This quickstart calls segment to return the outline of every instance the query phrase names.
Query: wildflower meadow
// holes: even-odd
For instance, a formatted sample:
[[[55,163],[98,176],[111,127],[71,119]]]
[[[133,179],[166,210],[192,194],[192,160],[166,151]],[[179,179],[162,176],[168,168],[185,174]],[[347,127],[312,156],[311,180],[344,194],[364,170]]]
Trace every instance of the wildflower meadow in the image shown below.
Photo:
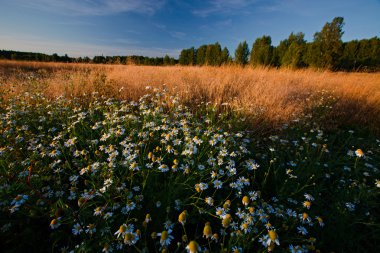
[[[269,133],[257,133],[242,110],[236,110],[227,104],[221,107],[205,102],[194,105],[185,102],[171,90],[148,87],[137,101],[113,98],[94,92],[85,97],[49,97],[37,92],[25,92],[11,98],[0,98],[0,247],[2,252],[250,252],[373,252],[379,251],[380,225],[380,140],[358,127],[327,130],[321,123],[334,100],[321,94],[319,105],[305,115],[280,126]]]

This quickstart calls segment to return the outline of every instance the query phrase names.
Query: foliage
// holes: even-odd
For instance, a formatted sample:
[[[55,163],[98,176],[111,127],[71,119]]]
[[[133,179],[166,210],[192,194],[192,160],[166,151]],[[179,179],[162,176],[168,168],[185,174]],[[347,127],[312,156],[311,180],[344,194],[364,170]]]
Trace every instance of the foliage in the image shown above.
[[[196,59],[196,52],[193,46],[192,48],[188,49],[183,49],[180,54],[179,59],[179,64],[182,65],[195,65]]]
[[[306,46],[306,42],[304,39],[304,34],[300,32],[296,34],[292,33],[289,35],[288,39],[281,41],[277,49],[278,56],[280,60],[280,65],[285,67],[298,68],[305,66],[303,59],[304,51]]]
[[[331,23],[326,23],[320,32],[314,33],[314,39],[313,46],[308,49],[312,51],[309,53],[308,64],[314,67],[324,68],[331,69],[336,69],[338,60],[341,54],[342,46],[342,42],[341,38],[344,32],[343,31],[344,19],[341,17],[335,17]]]
[[[217,42],[214,44],[203,45],[196,49],[192,48],[190,49],[182,50],[179,61],[181,65],[196,65],[201,66],[205,65],[212,66],[219,66],[226,63],[230,60],[229,57],[229,52],[226,47],[222,50],[220,44]],[[193,55],[195,55],[195,60],[192,59]]]
[[[235,63],[243,66],[247,64],[248,62],[249,50],[248,45],[246,41],[242,42],[240,42],[237,47],[235,51],[235,60],[234,58]]]
[[[273,48],[271,44],[271,37],[269,36],[264,36],[260,38],[257,38],[253,44],[250,59],[250,63],[254,66],[260,65],[267,66],[272,65]]]

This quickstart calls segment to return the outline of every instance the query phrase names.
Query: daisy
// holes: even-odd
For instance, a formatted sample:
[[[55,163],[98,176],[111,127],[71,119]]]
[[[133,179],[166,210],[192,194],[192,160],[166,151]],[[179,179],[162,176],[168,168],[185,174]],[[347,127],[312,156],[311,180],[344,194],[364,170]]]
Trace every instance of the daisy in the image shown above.
[[[159,166],[158,170],[161,172],[165,172],[169,171],[169,167],[167,165],[163,164]]]
[[[297,226],[298,233],[302,234],[303,235],[307,235],[308,233],[307,229],[305,227],[301,226],[299,226],[298,228]]]
[[[96,229],[95,224],[89,224],[87,227],[86,231],[84,232],[91,234],[95,233],[96,231]]]
[[[303,204],[304,207],[308,209],[310,209],[311,205],[311,202],[309,201],[304,201]]]
[[[323,219],[321,217],[317,216],[316,218],[320,226],[323,227],[324,225]]]
[[[61,225],[60,221],[61,217],[60,217],[53,219],[50,223],[50,225],[49,225],[51,229],[55,229],[59,227]]]
[[[211,197],[207,197],[206,196],[205,201],[208,205],[213,206],[214,202],[213,198]]]
[[[162,231],[162,232],[157,234],[157,236],[160,236],[160,243],[162,247],[166,247],[170,245],[172,239],[174,239],[174,238],[171,234],[172,230],[169,229],[168,231]]]
[[[126,230],[126,224],[124,224],[120,226],[118,230],[119,231],[117,231],[113,234],[117,236],[118,239],[120,237],[118,236],[123,236],[125,234]]]
[[[269,246],[272,244],[275,244],[280,245],[278,238],[278,236],[276,232],[274,231],[276,230],[269,230],[268,233],[268,238],[266,242],[268,247]]]
[[[307,200],[312,201],[314,201],[314,197],[312,195],[305,193],[304,196]]]
[[[357,149],[355,152],[356,156],[359,157],[363,157],[364,156],[364,152],[360,149]]]
[[[221,189],[223,184],[222,181],[218,180],[214,180],[213,182],[215,190],[216,189]]]
[[[78,223],[74,224],[74,225],[72,229],[72,233],[75,235],[78,235],[82,233],[83,231],[83,230],[80,224]]]
[[[124,243],[130,246],[135,244],[138,241],[139,237],[137,233],[128,232],[124,234]]]

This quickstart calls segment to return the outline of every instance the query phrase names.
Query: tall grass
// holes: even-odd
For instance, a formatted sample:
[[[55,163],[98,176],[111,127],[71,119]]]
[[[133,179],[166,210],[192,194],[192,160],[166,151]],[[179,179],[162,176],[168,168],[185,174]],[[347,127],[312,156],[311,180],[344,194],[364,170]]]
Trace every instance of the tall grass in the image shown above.
[[[68,97],[75,96],[81,96],[95,91],[105,95],[127,99],[138,99],[144,92],[144,86],[161,87],[165,85],[170,90],[180,94],[181,98],[187,103],[192,104],[196,102],[209,102],[216,105],[227,103],[237,110],[244,110],[246,114],[254,117],[254,123],[265,123],[271,126],[290,121],[301,117],[320,103],[315,99],[321,91],[337,98],[330,115],[326,119],[327,125],[333,119],[332,127],[337,124],[356,124],[368,127],[378,132],[380,124],[380,73],[365,73],[319,72],[311,69],[299,70],[257,68],[231,66],[217,67],[160,67],[140,66],[39,63],[0,61],[0,75],[1,89],[9,89],[14,93],[18,93],[32,89],[37,89],[49,97],[63,95]]]

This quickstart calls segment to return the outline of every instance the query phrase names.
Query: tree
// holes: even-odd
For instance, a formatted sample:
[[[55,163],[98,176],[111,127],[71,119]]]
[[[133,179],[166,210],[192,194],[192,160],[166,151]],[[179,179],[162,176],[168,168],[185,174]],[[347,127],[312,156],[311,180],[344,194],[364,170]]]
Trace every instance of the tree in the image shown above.
[[[230,58],[229,51],[227,48],[228,47],[224,47],[221,53],[221,64],[225,64],[229,62],[230,62]]]
[[[171,65],[170,62],[170,57],[166,54],[163,59],[163,65]]]
[[[221,47],[219,43],[217,41],[215,44],[211,44],[207,45],[205,60],[207,65],[214,66],[219,66],[221,63]]]
[[[303,57],[306,46],[306,42],[304,39],[304,33],[300,32],[296,34],[292,33],[289,35],[288,39],[281,41],[277,49],[278,59],[279,62],[281,66],[289,67],[294,68],[298,68],[304,66]]]
[[[196,53],[194,47],[193,47],[189,49],[183,49],[180,54],[179,61],[180,64],[183,65],[195,65],[196,55]]]
[[[242,66],[246,65],[248,62],[249,50],[248,45],[246,41],[242,42],[240,42],[237,47],[235,51],[235,63],[236,63]]]
[[[201,46],[197,49],[196,56],[196,64],[201,66],[205,64],[206,62],[206,57],[207,45],[203,45]]]
[[[344,70],[352,70],[357,68],[359,62],[357,58],[359,49],[359,41],[355,40],[353,40],[342,44],[343,48],[342,55],[339,63],[339,67]]]
[[[320,32],[316,32],[314,35],[314,39],[313,46],[309,47],[309,56],[308,63],[312,66],[321,68],[336,69],[338,61],[342,54],[342,42],[341,38],[344,33],[342,29],[344,24],[344,20],[343,17],[335,17],[331,23],[326,23]]]
[[[255,66],[260,65],[262,65],[267,66],[272,64],[273,47],[271,44],[271,37],[269,36],[264,36],[260,38],[257,38],[253,44],[252,49],[250,60],[250,63]]]

